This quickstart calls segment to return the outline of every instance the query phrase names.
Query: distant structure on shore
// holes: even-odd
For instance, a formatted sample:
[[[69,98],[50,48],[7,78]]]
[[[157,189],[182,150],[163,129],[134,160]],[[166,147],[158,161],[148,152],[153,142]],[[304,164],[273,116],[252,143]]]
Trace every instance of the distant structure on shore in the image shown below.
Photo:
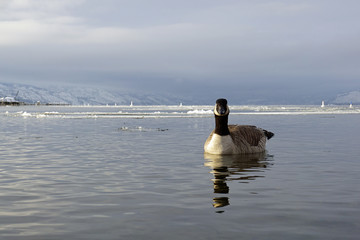
[[[325,102],[323,100],[321,106],[323,109],[325,106]]]
[[[14,97],[9,96],[3,97],[0,98],[0,106],[13,106],[28,105],[43,106],[41,105],[48,106],[68,106],[71,104],[65,103],[42,103],[39,101],[38,101],[34,103],[24,102],[17,100],[17,97],[19,93],[19,90]]]
[[[14,106],[23,105],[24,103],[17,100],[16,99],[19,93],[19,90],[16,95],[13,97],[4,97],[0,98],[0,105],[12,105]]]

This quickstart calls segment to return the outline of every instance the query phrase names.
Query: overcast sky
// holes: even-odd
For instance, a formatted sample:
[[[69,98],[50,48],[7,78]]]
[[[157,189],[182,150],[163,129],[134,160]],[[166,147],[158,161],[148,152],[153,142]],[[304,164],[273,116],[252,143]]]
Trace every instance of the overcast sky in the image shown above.
[[[305,0],[301,1],[275,0],[54,0],[0,0],[0,82],[12,82],[42,85],[75,84],[91,86],[101,82],[112,88],[130,87],[151,91],[162,91],[192,94],[231,94],[265,96],[297,93],[301,97],[313,94],[326,94],[360,89],[360,0]]]

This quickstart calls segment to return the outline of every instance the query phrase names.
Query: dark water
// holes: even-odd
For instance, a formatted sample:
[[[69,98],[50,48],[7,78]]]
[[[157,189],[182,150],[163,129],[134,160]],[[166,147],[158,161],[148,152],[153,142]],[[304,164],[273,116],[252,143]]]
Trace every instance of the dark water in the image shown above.
[[[211,116],[142,118],[129,116],[125,118],[108,116],[93,118],[86,117],[82,114],[75,118],[55,117],[37,117],[15,112],[32,110],[25,108],[0,108],[1,127],[0,160],[0,239],[322,239],[360,239],[360,114],[301,114],[231,115],[230,123],[253,124],[275,132],[275,137],[269,141],[267,154],[236,157],[217,157],[203,154],[203,143],[213,127],[214,121]],[[36,111],[57,113],[66,110],[48,108]],[[101,110],[86,108],[87,112]]]

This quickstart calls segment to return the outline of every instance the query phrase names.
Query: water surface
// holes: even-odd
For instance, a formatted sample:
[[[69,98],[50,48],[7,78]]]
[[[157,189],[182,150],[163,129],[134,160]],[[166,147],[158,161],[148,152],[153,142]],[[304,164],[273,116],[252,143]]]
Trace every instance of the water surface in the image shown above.
[[[275,137],[270,140],[265,154],[223,157],[204,155],[203,144],[214,124],[210,106],[158,107],[37,107],[0,107],[1,133],[0,154],[0,239],[236,239],[328,239],[358,239],[360,232],[360,187],[359,110],[336,107],[327,110],[305,106],[279,107],[260,106],[234,107],[229,121],[233,123],[258,125],[275,133]]]

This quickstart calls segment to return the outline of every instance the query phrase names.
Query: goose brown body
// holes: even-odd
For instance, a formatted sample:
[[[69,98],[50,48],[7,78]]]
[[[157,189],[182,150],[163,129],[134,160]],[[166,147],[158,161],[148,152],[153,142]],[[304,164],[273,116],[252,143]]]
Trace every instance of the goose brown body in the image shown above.
[[[218,99],[214,109],[215,119],[215,129],[211,133],[207,139],[204,145],[204,152],[212,154],[234,154],[257,153],[265,151],[266,141],[271,138],[274,134],[273,133],[257,127],[249,125],[228,125],[228,116],[230,112],[228,108],[226,99]]]

